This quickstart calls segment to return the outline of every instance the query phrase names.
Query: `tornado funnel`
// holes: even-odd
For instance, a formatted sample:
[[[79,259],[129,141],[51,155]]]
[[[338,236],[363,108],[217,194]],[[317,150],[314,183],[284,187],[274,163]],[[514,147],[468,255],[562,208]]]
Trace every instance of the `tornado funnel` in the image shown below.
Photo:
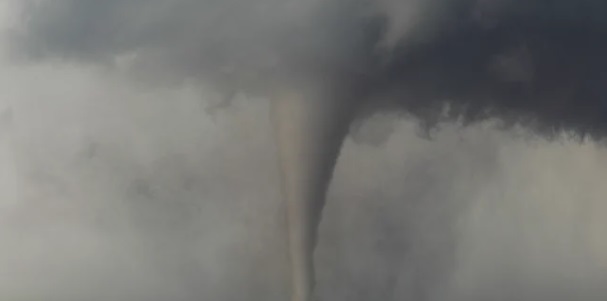
[[[299,81],[297,86],[291,85],[276,90],[273,96],[273,116],[279,153],[279,157],[283,183],[283,194],[286,204],[288,232],[288,245],[292,286],[292,301],[311,301],[314,286],[314,275],[313,254],[321,214],[325,201],[326,193],[339,152],[354,110],[355,96],[347,86],[337,90],[333,84],[326,83],[303,84]]]

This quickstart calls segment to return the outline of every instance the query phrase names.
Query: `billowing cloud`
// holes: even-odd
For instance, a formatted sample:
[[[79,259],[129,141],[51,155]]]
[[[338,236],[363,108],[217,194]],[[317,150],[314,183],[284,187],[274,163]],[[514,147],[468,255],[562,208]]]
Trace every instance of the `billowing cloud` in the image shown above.
[[[548,134],[565,129],[584,135],[601,135],[605,126],[606,104],[603,95],[606,63],[603,53],[607,47],[603,38],[607,25],[603,19],[606,4],[596,1],[518,1],[514,0],[460,1],[365,1],[361,0],[303,1],[258,0],[198,1],[187,0],[165,1],[114,0],[102,2],[91,0],[56,0],[52,1],[23,1],[23,25],[16,30],[16,48],[31,57],[60,58],[109,63],[131,59],[145,66],[147,74],[185,78],[198,78],[207,83],[212,82],[223,89],[266,93],[278,84],[334,72],[332,79],[367,88],[371,104],[385,98],[430,124],[437,122],[449,107],[447,116],[467,122],[499,116],[506,124],[519,122]]]

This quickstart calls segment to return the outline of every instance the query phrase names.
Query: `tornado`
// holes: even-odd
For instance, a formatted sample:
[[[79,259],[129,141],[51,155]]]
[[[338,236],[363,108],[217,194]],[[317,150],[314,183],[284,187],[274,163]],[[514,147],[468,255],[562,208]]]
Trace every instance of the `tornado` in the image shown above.
[[[292,291],[291,301],[312,301],[314,286],[314,274],[313,253],[316,243],[318,229],[329,183],[345,136],[354,113],[357,96],[348,84],[343,87],[337,86],[327,80],[326,82],[306,81],[283,85],[272,94],[272,115],[279,157],[279,164],[282,177],[282,190],[286,207],[287,235]]]
[[[607,23],[604,18],[607,7],[604,1],[584,0],[504,0],[498,1],[452,0],[410,1],[392,0],[237,0],[203,1],[181,0],[168,1],[18,0],[23,16],[22,23],[11,32],[11,54],[26,61],[64,61],[129,70],[136,80],[152,78],[152,85],[165,84],[200,83],[231,95],[241,92],[252,100],[256,98],[270,99],[287,211],[288,245],[294,301],[311,300],[314,286],[313,252],[327,188],[343,141],[353,117],[363,119],[378,111],[396,113],[403,118],[414,119],[424,129],[438,128],[445,123],[466,126],[483,122],[495,122],[499,129],[523,128],[536,136],[549,139],[607,140]]]

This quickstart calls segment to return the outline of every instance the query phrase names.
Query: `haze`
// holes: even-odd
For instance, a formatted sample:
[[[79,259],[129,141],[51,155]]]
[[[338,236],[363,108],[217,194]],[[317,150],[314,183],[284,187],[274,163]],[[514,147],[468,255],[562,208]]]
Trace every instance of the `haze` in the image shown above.
[[[89,60],[22,60],[10,53],[10,32],[2,35],[0,127],[0,300],[135,300],[286,300],[289,295],[285,223],[269,100],[236,93],[231,105],[208,111],[221,97],[197,78],[175,82],[161,79],[162,85],[153,85],[120,62],[113,66],[91,64]],[[393,112],[382,111],[355,123],[337,162],[319,232],[316,254],[317,293],[321,300],[417,300],[422,301],[481,300],[604,300],[607,294],[604,284],[607,279],[607,211],[605,179],[607,175],[607,152],[600,143],[560,134],[550,141],[522,126],[503,131],[497,119],[490,118],[467,127],[449,122],[427,132],[416,119]],[[17,26],[14,2],[3,0],[1,16],[3,29]]]

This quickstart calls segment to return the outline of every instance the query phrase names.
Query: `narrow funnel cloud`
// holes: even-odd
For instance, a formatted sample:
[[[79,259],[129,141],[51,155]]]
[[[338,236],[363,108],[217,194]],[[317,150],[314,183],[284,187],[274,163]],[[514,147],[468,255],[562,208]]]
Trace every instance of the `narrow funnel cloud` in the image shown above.
[[[68,60],[98,65],[124,67],[143,77],[150,76],[171,83],[196,81],[224,90],[272,99],[284,185],[284,196],[288,205],[289,243],[295,301],[310,301],[313,283],[312,253],[325,193],[341,144],[353,115],[365,116],[379,110],[398,112],[417,120],[425,127],[431,128],[445,121],[467,124],[498,119],[503,127],[524,126],[529,132],[550,138],[566,133],[580,139],[591,138],[603,142],[607,136],[607,75],[605,2],[590,0],[450,0],[411,1],[397,0],[223,0],[219,1],[59,0],[51,1],[19,0],[24,16],[23,24],[14,30],[11,44],[16,56],[31,60]]]
[[[274,93],[272,105],[283,183],[283,193],[287,206],[288,244],[292,286],[292,301],[312,301],[314,282],[313,252],[316,242],[317,231],[328,185],[352,116],[352,94],[350,89],[337,89],[331,84],[319,84],[299,85],[285,85]]]

